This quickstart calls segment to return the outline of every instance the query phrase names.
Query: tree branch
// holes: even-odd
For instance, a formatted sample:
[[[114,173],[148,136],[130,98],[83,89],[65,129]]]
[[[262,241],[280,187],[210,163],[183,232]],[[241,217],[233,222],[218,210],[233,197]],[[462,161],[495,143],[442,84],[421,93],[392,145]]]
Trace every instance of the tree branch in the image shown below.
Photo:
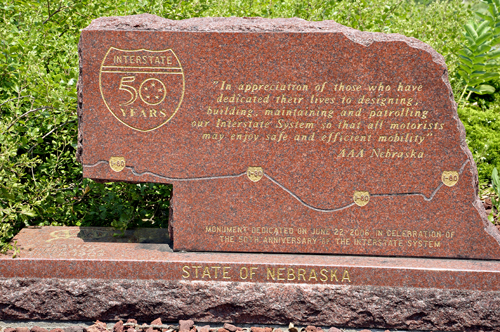
[[[62,124],[56,127],[50,131],[41,138],[42,140],[44,139],[55,131],[67,124],[71,122],[73,122],[77,120],[75,119],[71,120],[69,120]],[[37,143],[31,147],[28,151],[27,153],[30,153],[35,147],[39,145],[39,143]]]
[[[31,113],[41,110],[46,109],[51,109],[53,108],[49,106],[45,106],[43,107],[37,108],[26,112],[20,116],[15,119],[2,133],[2,134],[6,132],[18,121],[22,118],[30,114]]]
[[[7,103],[7,102],[15,100],[29,97],[34,98],[30,95],[26,96],[22,96],[14,98],[9,99],[4,102],[0,104],[0,107]]]
[[[47,23],[53,16],[63,10],[63,9],[70,8],[70,6],[63,6],[65,7],[59,6],[59,8],[53,12],[51,14],[49,11],[49,15],[48,18],[41,24],[43,25]]]

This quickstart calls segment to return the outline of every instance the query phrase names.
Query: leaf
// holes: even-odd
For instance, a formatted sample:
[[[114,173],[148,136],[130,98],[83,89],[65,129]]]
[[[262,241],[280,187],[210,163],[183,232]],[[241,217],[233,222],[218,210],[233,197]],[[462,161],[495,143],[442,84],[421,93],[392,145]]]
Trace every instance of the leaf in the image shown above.
[[[24,209],[20,211],[20,213],[31,217],[35,217],[36,216],[36,212],[35,214],[34,212],[27,209]]]
[[[469,75],[471,75],[473,71],[472,68],[468,67],[468,66],[463,64],[459,64],[459,68],[461,69]]]
[[[492,180],[494,188],[498,195],[500,192],[499,193],[500,188],[500,179],[497,168],[495,167],[492,172]]]
[[[490,43],[490,41],[487,42],[477,47],[475,51],[473,51],[473,52],[475,59],[473,60],[477,60],[485,62],[488,61],[488,54],[490,51],[492,47]]]
[[[477,15],[484,20],[489,21],[487,22],[493,23],[494,21],[493,17],[489,15],[481,14],[483,13],[476,12],[475,14]]]
[[[468,42],[470,50],[473,51],[475,51],[477,48],[475,41],[476,40],[471,37],[467,35],[465,37]]]
[[[488,55],[491,59],[495,59],[499,57],[500,57],[500,49],[496,49],[496,50],[489,52]]]
[[[474,78],[469,78],[469,83],[470,87],[467,89],[475,92],[480,90],[473,88],[476,86],[480,84],[485,82],[485,80],[481,77],[478,77]]]
[[[499,210],[500,201],[495,199],[495,197],[491,197],[492,205]]]
[[[478,90],[479,88],[479,94],[483,95],[486,94],[493,94],[495,92],[495,88],[493,86],[489,85],[479,85]]]
[[[488,7],[488,10],[491,15],[493,18],[497,16],[498,14],[497,10],[495,9],[497,9],[494,3],[490,3]]]
[[[462,62],[468,64],[466,65],[472,66],[473,64],[473,60],[467,56],[465,56],[461,54],[459,54],[459,57]],[[473,55],[472,53],[471,51],[471,55]]]
[[[463,58],[469,60],[471,62],[473,61],[469,58],[474,55],[473,54],[472,51],[468,50],[467,47],[464,47],[464,48],[460,50],[457,52],[461,58]]]
[[[486,64],[480,63],[478,64],[476,64],[471,68],[475,71],[472,73],[477,73],[478,71],[484,73],[485,65]]]
[[[468,82],[469,76],[469,74],[464,71],[460,69],[457,70],[460,76],[467,82]]]
[[[500,75],[499,73],[490,72],[486,72],[488,73],[483,74],[483,76],[486,80],[490,80],[498,78]]]
[[[488,30],[490,30],[490,22],[488,21],[484,21],[477,27],[476,31],[478,40],[476,42],[479,44],[483,43],[478,41],[484,37],[484,35],[488,34]]]
[[[491,70],[495,71],[497,69],[498,65],[493,63],[489,63],[484,65],[484,69],[487,71],[491,71]]]
[[[494,221],[494,217],[492,211],[488,216],[488,220],[493,223]]]
[[[489,41],[492,37],[492,34],[488,33],[484,33],[486,34],[481,35],[475,42],[478,47],[478,51],[481,50],[482,50],[489,46],[490,48],[492,47],[488,45],[490,44],[484,45],[484,43]],[[479,46],[483,46],[484,47],[479,47]]]
[[[473,23],[469,22],[471,23],[468,23],[464,26],[468,35],[472,38],[474,42],[478,37],[478,36],[475,30]]]

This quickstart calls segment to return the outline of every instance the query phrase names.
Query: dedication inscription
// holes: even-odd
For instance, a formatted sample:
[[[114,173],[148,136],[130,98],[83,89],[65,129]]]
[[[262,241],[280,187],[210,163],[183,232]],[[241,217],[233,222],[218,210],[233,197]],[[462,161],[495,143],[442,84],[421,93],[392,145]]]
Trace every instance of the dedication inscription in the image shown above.
[[[100,18],[82,31],[80,43],[81,69],[80,88],[80,143],[78,153],[86,177],[103,180],[170,183],[174,185],[170,226],[175,250],[212,251],[324,253],[498,259],[500,234],[486,219],[477,195],[477,174],[474,162],[466,144],[463,126],[458,118],[444,59],[429,46],[415,39],[400,36],[356,31],[330,21],[311,22],[295,19],[267,19],[213,18],[173,21],[149,15],[124,18]]]

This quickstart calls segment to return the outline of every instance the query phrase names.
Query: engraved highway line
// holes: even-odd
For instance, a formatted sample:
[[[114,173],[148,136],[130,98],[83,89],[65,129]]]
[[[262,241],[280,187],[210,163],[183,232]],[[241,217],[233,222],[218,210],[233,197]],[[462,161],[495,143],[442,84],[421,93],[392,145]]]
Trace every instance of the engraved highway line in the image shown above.
[[[137,172],[133,166],[125,166],[124,168],[128,169],[136,176],[149,175],[173,182],[181,182],[196,181],[218,179],[236,178],[247,175],[247,171],[234,175],[226,175],[205,177],[185,178],[173,178],[160,175],[149,171],[141,172]],[[267,174],[264,171],[262,175],[282,189],[306,207],[315,211],[327,213],[339,211],[357,205],[354,202],[338,208],[330,209],[321,209],[308,204],[297,195]],[[381,194],[370,194],[370,197],[406,196],[419,196],[423,197],[425,201],[431,201],[444,184],[441,182],[429,197],[428,197],[421,193],[403,193]],[[90,165],[83,165],[83,167],[91,168],[103,164],[109,164],[109,162],[102,160]],[[461,175],[469,160],[466,160],[462,165],[458,173]]]

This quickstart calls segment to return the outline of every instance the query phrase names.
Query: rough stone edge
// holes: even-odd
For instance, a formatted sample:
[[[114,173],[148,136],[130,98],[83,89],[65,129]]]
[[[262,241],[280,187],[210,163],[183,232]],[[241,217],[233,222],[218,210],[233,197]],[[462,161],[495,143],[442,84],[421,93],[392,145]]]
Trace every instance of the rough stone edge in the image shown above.
[[[308,21],[298,18],[278,18],[272,19],[257,17],[212,17],[194,18],[182,20],[172,20],[149,14],[141,14],[139,15],[104,17],[93,20],[89,26],[83,30],[89,31],[96,30],[129,31],[167,31],[190,32],[274,32],[340,32],[352,41],[365,46],[370,46],[373,42],[394,41],[406,42],[410,47],[424,50],[432,56],[434,62],[446,67],[444,58],[430,46],[419,40],[412,37],[408,37],[398,34],[388,34],[376,32],[365,32],[344,26],[331,20],[319,21]]]
[[[282,18],[270,19],[258,17],[217,17],[195,18],[180,20],[172,20],[149,14],[141,14],[139,15],[104,17],[93,20],[84,31],[100,30],[123,31],[167,31],[190,32],[302,32],[334,32],[341,33],[350,40],[363,46],[368,47],[375,42],[390,42],[397,41],[406,43],[409,47],[427,52],[436,64],[442,67],[443,72],[442,79],[449,92],[449,98],[460,135],[460,144],[468,159],[474,164],[472,155],[467,146],[465,139],[465,128],[458,118],[457,105],[454,101],[453,94],[448,78],[448,72],[444,57],[437,52],[429,45],[417,39],[397,34],[388,34],[376,32],[366,32],[347,27],[330,20],[322,21],[308,21],[298,18]],[[474,191],[478,193],[477,181],[475,181]],[[81,50],[79,46],[79,54],[81,60]],[[477,169],[473,167],[475,171],[477,178]],[[80,64],[80,75],[82,69]],[[79,104],[79,111],[82,109]],[[79,103],[81,102],[79,93]]]
[[[77,143],[76,154],[76,161],[83,164],[83,134],[82,130],[83,126],[83,81],[82,77],[83,69],[82,59],[81,38],[78,44],[79,70],[79,77],[77,83],[77,107],[78,129]]]
[[[172,20],[149,14],[141,14],[139,15],[103,17],[93,20],[84,31],[100,30],[123,31],[167,31],[190,32],[300,32],[308,33],[313,32],[334,32],[341,33],[350,40],[363,46],[368,47],[375,42],[390,42],[397,41],[406,43],[409,47],[427,52],[436,64],[442,67],[443,72],[442,79],[449,92],[449,98],[459,132],[460,146],[473,166],[474,164],[472,154],[469,150],[465,140],[465,129],[457,114],[457,105],[454,100],[451,86],[448,79],[448,72],[444,57],[427,44],[417,39],[397,34],[388,34],[376,32],[365,32],[344,26],[331,20],[319,21],[308,21],[298,18],[280,18],[270,19],[258,17],[214,17],[194,18],[182,20]],[[77,153],[77,158],[80,163],[83,150],[81,143],[80,132],[81,114],[79,115],[79,139]],[[78,91],[79,103],[78,111],[81,113],[81,93],[82,85],[79,79]],[[80,78],[82,73],[81,56],[81,48],[79,43],[80,71]],[[477,180],[472,184],[477,197],[478,191]],[[472,171],[477,179],[477,170],[474,166]]]
[[[454,331],[500,331],[500,292],[480,292],[474,291],[386,287],[290,284],[183,281],[140,280],[108,280],[86,279],[81,280],[61,279],[36,279],[14,278],[0,280],[0,320],[112,320],[132,318],[146,321],[160,317],[165,321],[176,321],[180,319],[192,319],[198,322],[222,322],[264,324],[287,324],[291,322],[304,325],[358,327]]]
[[[474,165],[472,155],[465,141],[465,129],[457,115],[457,105],[453,98],[453,93],[448,78],[448,71],[444,58],[429,45],[417,39],[397,34],[387,34],[379,32],[366,32],[347,27],[330,20],[324,21],[308,21],[298,18],[278,18],[272,19],[257,17],[199,17],[182,20],[172,20],[149,14],[141,14],[139,15],[102,17],[94,20],[83,31],[101,30],[122,31],[168,31],[191,32],[323,32],[335,32],[342,33],[347,38],[356,43],[368,47],[375,42],[390,42],[397,41],[404,42],[410,47],[429,53],[435,63],[442,67],[443,71],[442,79],[450,93],[449,97],[460,134],[460,144],[468,158]],[[82,85],[79,79],[78,90],[78,112],[82,111],[81,105],[82,101],[81,96]],[[82,149],[81,140],[79,135],[77,158],[81,163]],[[80,60],[80,78],[82,73],[81,54],[80,42],[78,49]],[[79,114],[79,125],[80,127],[81,114]],[[475,191],[478,191],[476,182]]]

